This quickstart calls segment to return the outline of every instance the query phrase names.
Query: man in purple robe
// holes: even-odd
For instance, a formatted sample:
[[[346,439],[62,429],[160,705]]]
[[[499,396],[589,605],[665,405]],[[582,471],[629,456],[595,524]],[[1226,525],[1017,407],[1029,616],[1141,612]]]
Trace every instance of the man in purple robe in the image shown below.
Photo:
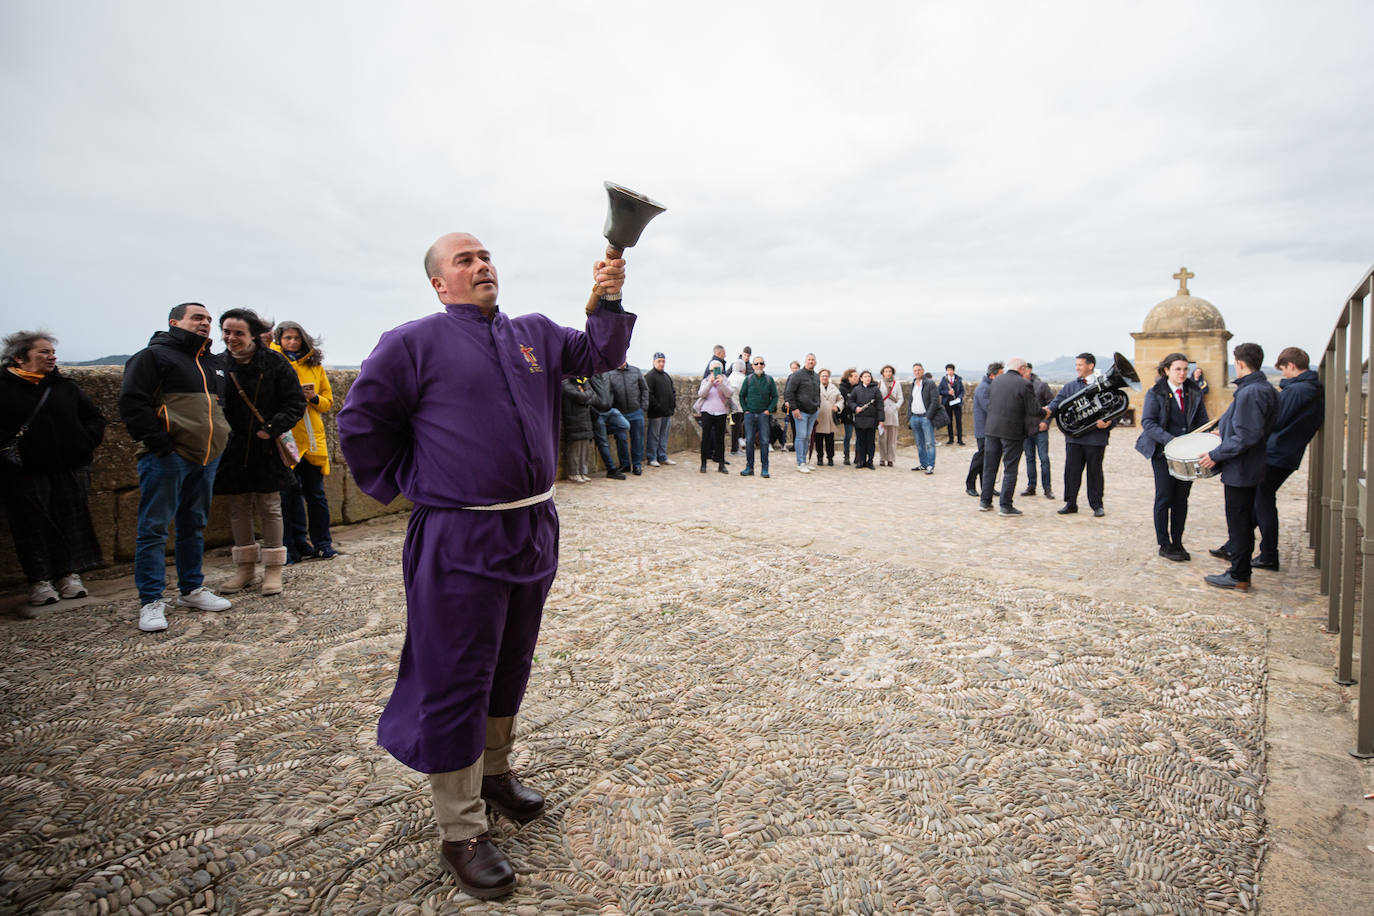
[[[589,308],[584,332],[560,326],[539,313],[509,319],[497,306],[498,282],[490,253],[470,234],[447,234],[426,253],[424,268],[444,310],[385,332],[357,376],[337,421],[342,452],[359,488],[384,504],[403,494],[414,503],[403,551],[408,626],[395,688],[379,722],[379,743],[405,765],[429,775],[441,838],[441,861],[467,893],[484,898],[504,896],[516,885],[513,866],[490,840],[484,804],[523,823],[543,813],[544,797],[520,783],[509,765],[515,718],[525,691],[545,600],[557,568],[559,524],[552,496],[557,469],[562,378],[604,372],[623,364],[636,316],[624,312],[619,301],[625,274],[623,259],[597,261],[594,270],[597,304]]]

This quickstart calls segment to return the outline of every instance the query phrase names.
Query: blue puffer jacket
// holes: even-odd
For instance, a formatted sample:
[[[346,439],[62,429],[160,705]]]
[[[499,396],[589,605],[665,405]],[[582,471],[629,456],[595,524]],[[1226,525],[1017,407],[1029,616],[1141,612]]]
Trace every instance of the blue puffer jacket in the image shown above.
[[[991,390],[992,377],[985,375],[976,386],[973,400],[974,432],[975,439],[985,438],[985,427]]]
[[[1262,372],[1256,371],[1237,379],[1234,402],[1221,419],[1218,431],[1223,442],[1209,453],[1212,460],[1221,465],[1221,478],[1224,485],[1243,487],[1256,486],[1265,478],[1266,454],[1266,441],[1277,419],[1279,395]]]
[[[1324,392],[1317,373],[1309,368],[1295,377],[1281,380],[1278,417],[1268,440],[1266,451],[1266,464],[1287,469],[1297,469],[1307,445],[1324,421]]]

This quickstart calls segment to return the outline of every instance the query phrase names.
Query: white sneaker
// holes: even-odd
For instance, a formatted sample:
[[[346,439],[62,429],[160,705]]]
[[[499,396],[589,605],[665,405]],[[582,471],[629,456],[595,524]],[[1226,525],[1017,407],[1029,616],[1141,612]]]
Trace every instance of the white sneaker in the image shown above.
[[[180,595],[177,600],[177,605],[204,611],[225,611],[232,607],[231,601],[216,595],[204,586],[201,586],[189,593]]]
[[[86,597],[88,593],[78,574],[73,573],[59,579],[56,584],[56,588],[62,599],[74,599]]]
[[[661,464],[656,460],[652,460],[648,462],[648,466],[657,468]]]
[[[59,602],[59,595],[48,580],[43,580],[32,584],[30,592],[29,604],[33,606],[44,606]]]
[[[797,465],[797,470],[802,473],[811,473],[811,468],[804,464],[799,464],[801,465]]]
[[[166,606],[163,600],[159,599],[141,606],[138,626],[141,631],[152,632],[166,630],[168,626],[165,614]]]
[[[661,463],[663,465],[668,465],[670,466],[678,463],[670,459],[664,458]]]

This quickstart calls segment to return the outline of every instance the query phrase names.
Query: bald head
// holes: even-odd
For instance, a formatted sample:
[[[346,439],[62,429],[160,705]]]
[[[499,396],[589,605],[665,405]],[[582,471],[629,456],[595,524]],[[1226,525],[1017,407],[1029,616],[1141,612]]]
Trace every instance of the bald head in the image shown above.
[[[446,304],[473,304],[485,311],[495,307],[498,291],[497,276],[490,253],[475,236],[467,233],[450,233],[439,238],[431,246],[425,256],[426,275],[441,301]]]

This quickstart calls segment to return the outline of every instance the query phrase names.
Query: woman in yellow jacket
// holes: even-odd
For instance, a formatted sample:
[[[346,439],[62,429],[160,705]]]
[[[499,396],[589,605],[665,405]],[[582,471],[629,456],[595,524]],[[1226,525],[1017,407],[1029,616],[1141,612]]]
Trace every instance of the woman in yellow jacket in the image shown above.
[[[289,564],[304,559],[331,559],[338,554],[332,546],[329,509],[322,478],[329,473],[329,462],[322,416],[332,408],[332,390],[322,363],[323,355],[315,340],[298,324],[289,320],[276,324],[273,347],[288,359],[298,375],[307,403],[306,414],[292,430],[302,458],[294,470],[295,486],[281,492],[281,502]]]

